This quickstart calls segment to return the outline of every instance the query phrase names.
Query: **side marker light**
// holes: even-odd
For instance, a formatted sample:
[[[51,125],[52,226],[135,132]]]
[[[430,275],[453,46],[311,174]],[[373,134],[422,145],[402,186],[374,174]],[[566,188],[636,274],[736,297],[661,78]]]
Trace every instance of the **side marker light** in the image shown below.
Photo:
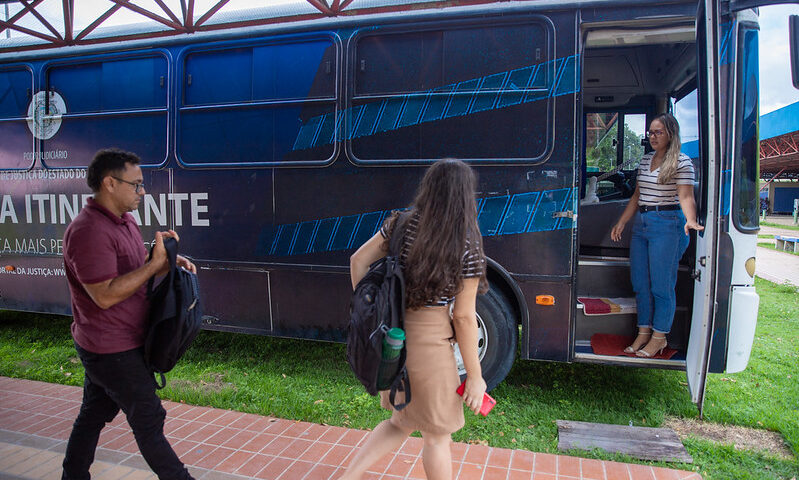
[[[755,257],[751,257],[745,261],[745,269],[750,276],[754,278],[756,267],[756,261]]]
[[[540,295],[536,296],[536,304],[541,305],[548,305],[550,306],[555,304],[555,301],[554,296],[550,295]]]

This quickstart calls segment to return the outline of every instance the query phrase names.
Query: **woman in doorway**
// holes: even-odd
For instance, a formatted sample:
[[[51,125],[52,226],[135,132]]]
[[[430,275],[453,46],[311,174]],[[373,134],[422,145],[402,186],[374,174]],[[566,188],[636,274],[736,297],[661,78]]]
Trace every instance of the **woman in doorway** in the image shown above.
[[[703,230],[696,220],[696,206],[693,193],[694,171],[690,158],[680,152],[681,146],[678,121],[670,114],[664,112],[653,119],[647,133],[650,145],[654,150],[644,155],[639,166],[636,189],[623,213],[611,231],[611,240],[619,241],[627,223],[634,218],[630,246],[631,281],[636,295],[638,319],[638,332],[634,342],[623,351],[648,358],[660,354],[667,345],[666,335],[670,332],[676,308],[675,286],[679,261],[688,245],[690,230]]]
[[[402,235],[400,258],[406,283],[406,309],[404,322],[407,353],[406,363],[413,400],[401,411],[393,410],[391,418],[380,423],[368,437],[341,478],[345,480],[359,479],[380,458],[399,447],[412,431],[420,431],[423,438],[422,461],[427,478],[431,480],[451,480],[451,434],[464,425],[463,403],[477,415],[487,386],[482,376],[477,350],[478,334],[475,310],[477,293],[486,291],[485,262],[477,219],[475,196],[476,186],[475,175],[469,166],[459,160],[445,159],[436,162],[426,172],[409,212],[401,216],[395,212],[375,235],[360,247],[351,257],[351,277],[353,288],[364,277],[370,265],[387,254],[389,240],[392,235]],[[457,338],[467,374],[463,398],[456,393],[460,381],[453,353],[453,342]],[[387,392],[381,392],[381,406],[391,410]],[[397,404],[405,400],[397,397]]]

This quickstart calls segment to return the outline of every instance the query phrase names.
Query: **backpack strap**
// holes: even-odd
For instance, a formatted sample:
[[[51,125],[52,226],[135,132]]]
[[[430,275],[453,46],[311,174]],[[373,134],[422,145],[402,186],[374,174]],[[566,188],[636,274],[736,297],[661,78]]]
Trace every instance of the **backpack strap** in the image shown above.
[[[395,221],[389,241],[388,255],[393,256],[400,256],[401,254],[407,224],[412,214],[412,210],[406,210],[400,212]]]
[[[176,261],[178,246],[178,241],[171,237],[168,237],[163,240],[164,247],[166,251],[168,266],[168,271],[166,275],[166,279],[167,284],[171,284],[173,279],[176,266]],[[155,277],[154,275],[148,280],[147,289],[147,297],[150,298],[153,293],[153,288]],[[153,249],[151,249],[149,255],[148,260],[151,260],[153,256]]]
[[[166,384],[165,376],[163,372],[153,372],[156,376],[155,375],[154,381],[156,385],[156,389],[160,389],[159,390],[164,388]],[[160,375],[160,381],[159,383],[158,376],[156,375]]]
[[[404,409],[411,401],[411,387],[406,366],[404,365],[401,370],[390,387],[389,394],[389,402],[395,410],[400,411]],[[411,210],[407,210],[399,213],[395,222],[390,238],[388,255],[394,257],[396,262],[399,262],[399,257],[401,253],[408,222],[414,212]],[[399,315],[392,315],[392,319],[391,324],[404,329],[403,320],[403,312],[397,312]],[[404,392],[404,403],[396,404],[396,392]],[[404,304],[405,297],[404,288],[404,280],[402,280],[402,285],[399,286],[402,290],[401,296]],[[404,351],[403,350],[402,360],[404,364]]]
[[[400,411],[404,409],[411,401],[412,398],[409,378],[407,372],[406,366],[403,366],[401,371],[390,388],[389,397],[389,401],[395,410]],[[405,401],[400,404],[396,404],[396,393],[399,391],[405,393]]]

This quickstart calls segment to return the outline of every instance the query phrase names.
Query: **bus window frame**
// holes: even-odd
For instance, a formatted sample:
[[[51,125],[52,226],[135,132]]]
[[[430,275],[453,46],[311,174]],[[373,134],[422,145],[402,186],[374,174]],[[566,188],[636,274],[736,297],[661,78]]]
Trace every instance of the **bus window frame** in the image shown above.
[[[114,52],[48,61],[41,65],[39,83],[44,91],[50,91],[49,73],[53,68],[57,68],[100,63],[117,60],[125,60],[139,58],[162,58],[166,66],[166,77],[164,81],[166,100],[163,107],[97,111],[72,114],[68,112],[63,115],[63,119],[76,118],[87,118],[107,116],[124,116],[128,114],[152,114],[163,113],[165,117],[165,134],[164,157],[160,162],[146,163],[143,158],[140,167],[157,169],[166,165],[169,160],[170,144],[170,131],[172,104],[172,56],[168,50],[160,48],[123,52]],[[42,167],[53,170],[65,170],[88,167],[91,159],[86,159],[85,165],[51,166],[42,159]],[[65,102],[69,100],[65,98]]]
[[[583,110],[583,130],[586,130],[586,124],[585,119],[586,115],[596,113],[617,113],[622,117],[616,122],[620,125],[624,125],[623,118],[628,115],[645,115],[645,129],[648,128],[648,124],[654,116],[654,108],[648,108],[632,106],[623,108],[592,108]],[[623,164],[623,150],[620,148],[616,148],[616,159],[615,166],[617,167]],[[617,146],[624,146],[623,139],[624,139],[623,128],[618,128],[616,134]],[[583,162],[587,165],[587,144],[584,140],[583,145]],[[645,155],[652,150],[647,141],[643,146]],[[637,165],[635,168],[627,169],[623,171],[633,171],[638,169]],[[601,171],[594,173],[603,174],[608,172]],[[584,132],[584,138],[587,138],[586,132]]]
[[[582,177],[582,186],[580,187],[583,191],[587,188],[589,177],[587,167],[587,127],[586,116],[595,113],[617,113],[621,117],[616,121],[620,125],[625,125],[623,120],[626,115],[644,115],[645,128],[648,128],[649,123],[655,115],[655,106],[648,107],[633,105],[623,107],[591,108],[583,110],[582,129],[583,134],[580,171]],[[617,128],[616,141],[617,139],[616,158],[615,167],[623,166],[623,140],[624,136],[623,132],[623,128]],[[644,147],[644,152],[641,157],[652,151],[652,149],[647,140],[642,146]],[[622,172],[637,172],[638,164],[633,168],[619,170]],[[591,172],[594,176],[598,177],[606,173],[604,170],[597,172]],[[633,189],[637,182],[637,178],[633,184]],[[630,197],[622,197],[626,199]]]
[[[741,221],[741,182],[745,180],[742,176],[745,171],[742,167],[744,142],[742,138],[743,130],[745,94],[744,87],[746,61],[744,61],[744,56],[753,54],[745,49],[748,33],[754,32],[755,36],[756,48],[760,48],[759,28],[741,22],[737,27],[737,47],[739,54],[736,59],[736,69],[734,73],[736,80],[735,94],[736,100],[734,114],[735,121],[734,144],[738,146],[735,150],[732,168],[731,204],[730,217],[735,228],[743,233],[753,234],[759,232],[759,193],[755,198],[755,224],[751,226],[744,226]],[[753,90],[755,95],[754,109],[755,113],[755,122],[759,122],[759,73],[755,70],[755,77],[758,84]],[[759,165],[759,141],[756,136],[756,142],[753,161]],[[759,166],[756,171],[754,181],[756,192],[759,192]],[[757,68],[757,62],[754,62],[755,68]],[[755,54],[759,54],[756,49]]]
[[[176,160],[181,167],[194,170],[214,168],[259,168],[325,166],[332,164],[339,155],[341,148],[340,128],[335,127],[341,123],[343,114],[341,110],[342,60],[343,44],[339,35],[331,31],[316,31],[316,32],[281,35],[258,38],[250,38],[216,42],[212,41],[189,45],[181,49],[176,58],[175,65],[175,79],[176,90],[174,98],[179,99],[174,108],[175,127],[174,146]],[[247,108],[269,108],[297,104],[306,105],[314,103],[332,103],[335,116],[332,147],[332,152],[328,158],[320,160],[303,160],[252,162],[190,162],[185,160],[180,149],[181,131],[181,111]],[[276,45],[295,45],[315,40],[328,40],[335,49],[335,65],[331,66],[334,77],[333,97],[325,97],[309,99],[278,99],[258,101],[185,106],[183,102],[186,86],[184,79],[186,72],[186,61],[190,55],[199,53]]]
[[[35,166],[36,158],[36,139],[27,124],[28,118],[26,112],[25,116],[19,117],[0,117],[0,123],[7,122],[25,122],[25,128],[29,133],[29,137],[31,144],[31,152],[34,153],[28,166],[24,167],[7,167],[0,165],[0,170],[9,171],[29,171]],[[0,68],[0,72],[11,71],[25,71],[29,74],[30,86],[28,98],[29,105],[35,93],[35,75],[33,66],[28,63],[5,64]]]
[[[543,140],[544,148],[541,154],[535,157],[521,158],[463,158],[465,162],[477,164],[513,164],[540,165],[546,163],[553,153],[555,146],[554,126],[555,122],[555,99],[553,93],[558,85],[557,70],[556,66],[558,59],[555,55],[555,25],[547,15],[531,14],[519,17],[507,18],[490,17],[491,27],[538,24],[544,32],[545,40],[543,47],[545,51],[541,65],[551,64],[552,84],[545,89],[546,96],[545,130]],[[347,91],[345,111],[350,112],[357,108],[354,104],[360,100],[371,98],[381,98],[385,99],[427,95],[428,91],[356,96],[356,65],[358,57],[358,43],[363,39],[368,37],[409,33],[420,33],[485,27],[488,22],[480,23],[474,19],[454,19],[434,23],[428,22],[393,25],[378,28],[366,27],[357,29],[348,40],[346,63],[347,67],[346,78]],[[429,165],[439,158],[409,159],[364,159],[357,156],[353,150],[351,131],[354,115],[344,115],[342,132],[346,154],[352,163],[359,166],[380,166]],[[581,69],[581,58],[574,58],[575,68],[579,73]],[[578,73],[577,83],[578,93],[581,80]],[[561,57],[567,61],[570,56]],[[540,90],[532,88],[529,92]],[[448,86],[443,84],[440,88]]]

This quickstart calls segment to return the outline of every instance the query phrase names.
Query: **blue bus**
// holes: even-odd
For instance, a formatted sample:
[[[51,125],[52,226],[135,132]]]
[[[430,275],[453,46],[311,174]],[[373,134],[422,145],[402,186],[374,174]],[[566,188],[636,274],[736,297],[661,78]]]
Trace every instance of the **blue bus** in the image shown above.
[[[186,253],[198,266],[208,329],[315,340],[344,341],[350,290],[347,258],[360,244],[374,234],[390,211],[407,206],[427,165],[443,156],[467,160],[479,174],[479,221],[489,262],[490,291],[478,299],[479,353],[490,389],[504,379],[516,358],[686,370],[691,397],[701,408],[707,372],[736,372],[746,368],[754,336],[758,306],[754,277],[758,206],[758,28],[756,6],[767,0],[606,0],[452,1],[376,0],[368,2],[308,0],[237,11],[191,11],[147,12],[157,24],[102,27],[103,15],[79,32],[69,2],[64,2],[65,23],[37,35],[19,22],[40,6],[5,1],[6,19],[0,28],[0,90],[0,309],[71,314],[61,255],[62,233],[90,195],[85,183],[86,167],[97,149],[112,146],[136,152],[142,158],[147,194],[135,215],[146,240],[158,229],[177,229]],[[694,235],[680,264],[677,287],[678,307],[669,343],[678,352],[669,359],[641,359],[607,353],[594,340],[634,332],[635,314],[628,259],[629,229],[620,244],[610,241],[610,231],[634,189],[637,160],[649,148],[643,136],[650,118],[663,111],[689,112],[680,122],[697,140],[686,144],[697,171],[696,195],[703,232]]]

